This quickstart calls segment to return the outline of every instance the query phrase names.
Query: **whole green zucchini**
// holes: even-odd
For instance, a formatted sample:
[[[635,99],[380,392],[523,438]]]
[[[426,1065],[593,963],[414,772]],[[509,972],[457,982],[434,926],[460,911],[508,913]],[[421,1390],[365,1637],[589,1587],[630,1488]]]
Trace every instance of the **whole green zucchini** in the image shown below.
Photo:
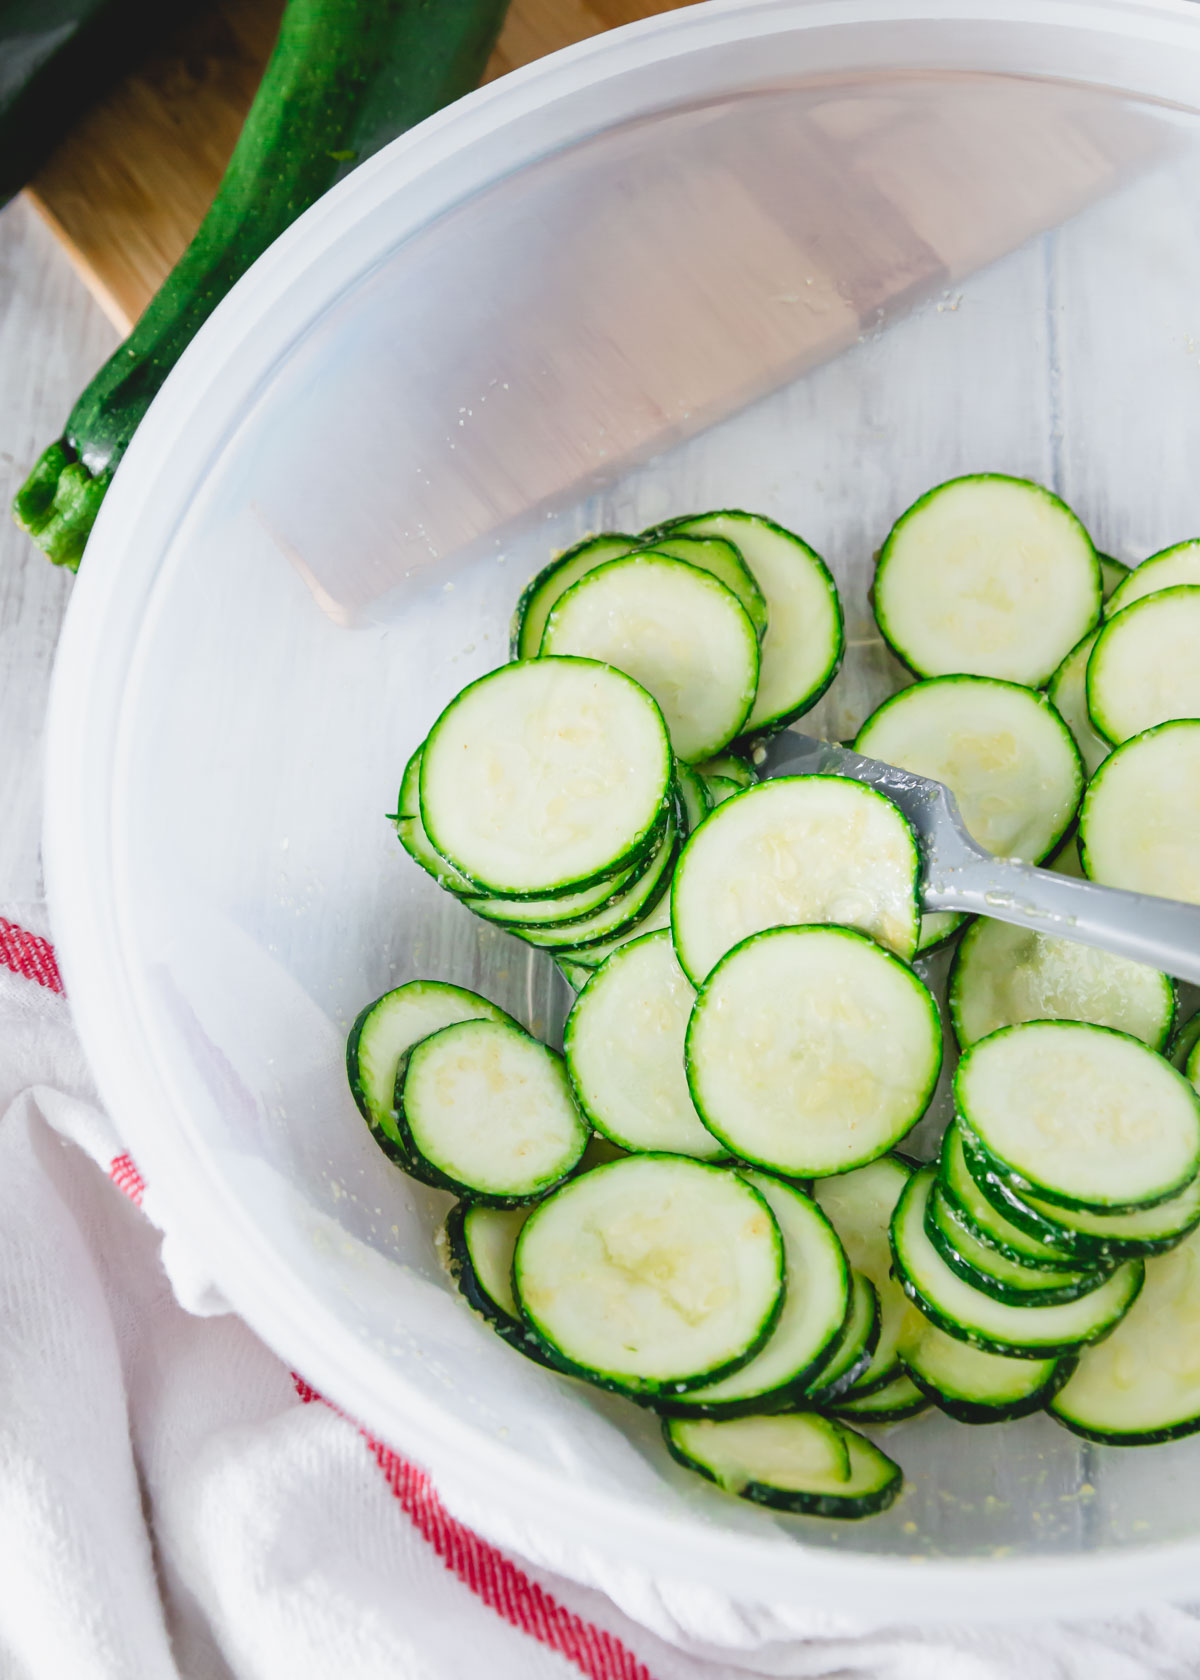
[[[0,207],[21,190],[86,107],[121,73],[137,61],[181,16],[182,6],[163,6],[159,0],[0,0]]]
[[[196,236],[130,335],[85,389],[68,418],[63,437],[46,450],[13,501],[14,517],[54,562],[75,570],[113,473],[149,405],[190,340],[239,277],[294,220],[355,165],[411,126],[475,86],[503,20],[505,0],[288,0],[278,40],[215,199]]]

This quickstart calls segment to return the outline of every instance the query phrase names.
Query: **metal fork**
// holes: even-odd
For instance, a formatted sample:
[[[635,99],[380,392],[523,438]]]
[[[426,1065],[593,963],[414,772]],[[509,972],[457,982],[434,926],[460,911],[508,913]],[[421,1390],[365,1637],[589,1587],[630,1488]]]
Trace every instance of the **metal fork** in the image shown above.
[[[1200,983],[1200,905],[1115,889],[990,854],[968,834],[954,795],[942,784],[837,746],[787,729],[768,743],[758,771],[765,777],[817,774],[844,776],[871,785],[894,801],[914,827],[922,853],[922,907],[927,911],[955,911],[975,913],[1098,947],[1189,981]]]

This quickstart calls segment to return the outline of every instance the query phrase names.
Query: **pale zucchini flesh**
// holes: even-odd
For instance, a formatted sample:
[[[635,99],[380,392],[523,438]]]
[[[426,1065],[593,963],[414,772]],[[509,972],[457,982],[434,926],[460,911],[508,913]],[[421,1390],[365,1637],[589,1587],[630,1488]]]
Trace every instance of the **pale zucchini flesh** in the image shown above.
[[[840,665],[844,646],[842,611],[835,584],[821,557],[797,536],[763,516],[729,510],[687,517],[668,526],[659,534],[721,537],[735,545],[761,589],[767,605],[768,624],[763,643],[756,700],[745,725],[747,733],[765,733],[785,726],[813,706],[832,681]]]
[[[537,1363],[553,1363],[521,1317],[511,1285],[512,1258],[519,1233],[532,1208],[526,1207],[504,1209],[461,1201],[452,1206],[443,1229],[443,1248],[446,1264],[463,1297],[503,1340]]]
[[[969,833],[995,855],[1039,861],[1057,846],[1075,815],[1085,785],[1079,753],[1067,727],[1045,697],[1019,685],[988,678],[949,676],[909,687],[883,703],[864,724],[855,741],[855,751],[945,784],[954,794]]]
[[[1123,744],[1102,765],[1090,783],[1081,809],[1079,829],[1081,857],[1087,877],[1101,884],[1200,904],[1200,720],[1183,720],[1162,724]]]
[[[684,1067],[684,1042],[695,994],[674,955],[669,931],[663,930],[631,941],[614,952],[590,978],[568,1017],[564,1031],[564,1053],[577,1100],[592,1124],[617,1144],[631,1151],[666,1151],[708,1160],[724,1155],[724,1146],[704,1127],[693,1105]]]
[[[1096,730],[1107,740],[1117,745],[1163,722],[1200,716],[1200,663],[1195,656],[1200,640],[1200,585],[1180,586],[1144,597],[1124,609],[1106,623],[1090,655],[1087,670],[1087,702],[1089,715]]]
[[[675,1155],[634,1154],[571,1180],[540,1204],[521,1231],[514,1262],[514,1287],[525,1318],[555,1357],[601,1386],[646,1397],[680,1393],[740,1368],[767,1342],[783,1302],[784,1256],[780,1230],[764,1198],[736,1174]]]
[[[1100,565],[1103,595],[1106,603],[1118,588],[1129,577],[1131,570],[1129,566],[1113,557],[1098,551],[1097,556]]]
[[[1093,727],[1087,704],[1087,678],[1088,662],[1100,632],[1096,629],[1091,631],[1073,648],[1053,675],[1047,687],[1048,697],[1071,732],[1079,750],[1086,774],[1090,777],[1111,751],[1111,744],[1100,736]]]
[[[661,712],[648,693],[624,674],[589,659],[537,659],[504,666],[466,687],[438,718],[426,742],[420,772],[421,811],[426,831],[434,847],[485,894],[543,897],[577,890],[645,856],[660,834],[663,814],[673,797],[671,746]]]
[[[348,1080],[358,1108],[387,1152],[402,1158],[407,1150],[395,1109],[395,1090],[398,1067],[416,1043],[447,1026],[468,1020],[486,1020],[516,1026],[508,1014],[486,999],[462,987],[435,981],[411,981],[386,993],[361,1011],[348,1036],[346,1057]]]
[[[736,596],[708,572],[651,551],[612,561],[583,577],[554,605],[543,634],[541,655],[593,658],[627,674],[655,698],[665,718],[675,753],[687,763],[714,755],[740,732],[753,703],[759,676],[759,646],[754,626]]]
[[[763,1196],[780,1226],[785,1254],[785,1290],[783,1306],[769,1340],[755,1358],[731,1375],[660,1404],[660,1409],[680,1415],[731,1416],[777,1409],[803,1394],[803,1385],[813,1376],[845,1326],[850,1306],[849,1270],[843,1248],[828,1220],[812,1200],[796,1188],[766,1174],[743,1171],[742,1175]]]
[[[854,1395],[865,1394],[888,1383],[899,1371],[898,1339],[904,1315],[909,1309],[904,1293],[893,1277],[888,1232],[895,1205],[913,1169],[910,1163],[890,1153],[866,1166],[814,1182],[813,1196],[839,1236],[852,1268],[870,1278],[878,1297],[880,1313],[879,1339],[869,1366],[853,1384]]]
[[[967,1049],[954,1076],[956,1110],[996,1168],[1017,1190],[1061,1206],[1103,1214],[1131,1211],[1171,1199],[1200,1171],[1200,1101],[1186,1079],[1139,1041],[1108,1028],[1063,1021],[1036,1021],[1001,1029]]]
[[[925,1206],[935,1180],[935,1169],[927,1166],[911,1178],[902,1195],[893,1219],[891,1237],[897,1274],[909,1297],[931,1321],[952,1337],[989,1351],[1030,1358],[1045,1358],[1072,1351],[1077,1346],[1100,1339],[1120,1320],[1141,1287],[1142,1261],[1128,1261],[1113,1271],[1103,1286],[1078,1300],[1053,1306],[1014,1306],[991,1299],[957,1276],[946,1264],[932,1244],[925,1229]]]
[[[754,626],[760,643],[769,623],[766,603],[762,592],[734,543],[719,537],[703,537],[665,534],[657,538],[647,532],[646,549],[693,565],[711,574],[737,597]]]
[[[1153,1050],[1162,1051],[1170,1035],[1175,1011],[1175,991],[1170,978],[1154,969],[1076,941],[981,917],[964,935],[956,953],[948,984],[948,1003],[956,1038],[963,1049],[1002,1027],[1038,1020],[1070,1020],[1110,1027],[1139,1039]]]
[[[1071,1356],[1042,1359],[1016,1358],[975,1347],[946,1334],[912,1307],[901,1337],[900,1349],[904,1364],[916,1385],[941,1409],[961,1422],[975,1424],[998,1422],[1023,1417],[1044,1408],[1073,1368]]]
[[[1105,611],[1110,618],[1135,602],[1161,590],[1182,585],[1200,585],[1200,539],[1192,539],[1172,546],[1148,558],[1132,569],[1127,569],[1107,600]]]
[[[535,1200],[551,1189],[579,1164],[590,1134],[575,1104],[560,1055],[512,1024],[475,1019],[445,1027],[414,1045],[398,1075],[396,1110],[409,1170],[444,1188],[500,1206]]]
[[[1040,688],[1100,615],[1102,585],[1099,564],[1090,538],[1071,510],[1048,490],[1031,482],[991,473],[955,479],[926,493],[898,519],[881,549],[873,590],[874,611],[881,632],[901,660],[922,678],[965,672]]]
[[[887,1508],[899,1494],[903,1481],[900,1467],[871,1442],[847,1427],[808,1412],[725,1421],[669,1419],[664,1421],[664,1438],[674,1458],[734,1495],[784,1511],[842,1519],[863,1517]]]
[[[777,778],[744,790],[721,805],[689,840],[680,858],[672,889],[672,930],[680,963],[697,986],[727,951],[753,933],[781,925],[836,923],[860,929],[907,960],[915,953],[919,918],[919,856],[912,830],[896,806],[869,787],[843,778],[817,775]]]
[[[1108,1339],[1098,1347],[1084,1351],[1073,1374],[1051,1404],[1052,1414],[1076,1433],[1110,1445],[1143,1445],[1170,1440],[1200,1431],[1200,1233],[1194,1233],[1172,1251],[1148,1261],[1143,1291]]]
[[[619,533],[602,533],[584,539],[555,558],[532,579],[523,592],[514,614],[510,642],[510,656],[514,661],[537,657],[548,617],[555,603],[574,583],[601,564],[629,553],[641,546],[641,539]]]
[[[894,1147],[924,1113],[938,1079],[942,1051],[939,1012],[926,986],[907,965],[865,935],[844,927],[776,928],[750,937],[724,956],[700,989],[688,1028],[686,1046],[688,1079],[696,1109],[709,1130],[740,1158],[789,1176],[821,1176],[865,1165]]]

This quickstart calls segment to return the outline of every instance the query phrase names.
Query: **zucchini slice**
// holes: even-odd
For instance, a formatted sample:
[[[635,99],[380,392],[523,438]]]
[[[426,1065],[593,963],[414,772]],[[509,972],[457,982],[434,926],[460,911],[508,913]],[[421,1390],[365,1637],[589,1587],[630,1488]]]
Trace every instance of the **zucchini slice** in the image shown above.
[[[849,1312],[843,1329],[807,1386],[807,1403],[818,1408],[829,1405],[857,1390],[871,1368],[881,1337],[882,1317],[878,1294],[869,1278],[863,1273],[851,1268]]]
[[[547,620],[555,604],[572,585],[600,565],[630,553],[640,547],[641,539],[619,533],[600,533],[586,538],[557,556],[533,578],[522,593],[514,613],[510,639],[510,659],[515,660],[532,659],[538,655]]]
[[[964,1424],[984,1424],[1012,1420],[1044,1409],[1075,1366],[1072,1356],[1042,1359],[1016,1358],[974,1347],[946,1334],[912,1308],[899,1344],[904,1363],[915,1385],[941,1409]]]
[[[1131,567],[1109,555],[1096,551],[1101,571],[1103,597],[1106,604],[1118,587],[1130,577]],[[1197,581],[1200,581],[1200,569],[1199,567]]]
[[[1015,1225],[1081,1263],[1104,1259],[1117,1260],[1161,1253],[1169,1249],[1200,1222],[1200,1175],[1172,1199],[1133,1213],[1098,1214],[1078,1209],[1067,1210],[1033,1195],[1017,1192],[980,1149],[965,1128],[962,1132],[963,1157],[980,1192]]]
[[[712,803],[704,778],[692,766],[676,763],[676,778],[683,807],[687,833],[694,831],[711,811]]]
[[[1171,546],[1149,557],[1132,569],[1127,568],[1125,574],[1111,594],[1105,606],[1106,617],[1111,618],[1135,602],[1151,594],[1181,585],[1200,585],[1200,539],[1191,539]]]
[[[1103,1338],[1126,1311],[1142,1285],[1143,1262],[1129,1260],[1115,1270],[1100,1288],[1073,1302],[1050,1306],[1015,1306],[994,1300],[955,1275],[932,1244],[925,1228],[925,1207],[936,1177],[932,1165],[914,1174],[903,1192],[892,1221],[891,1238],[897,1275],[908,1296],[929,1319],[951,1337],[988,1351],[1028,1358],[1045,1358],[1072,1351],[1076,1346]]]
[[[799,1396],[843,1331],[850,1309],[850,1274],[844,1250],[827,1218],[805,1193],[768,1175],[745,1171],[741,1175],[763,1196],[775,1217],[783,1238],[785,1261],[785,1296],[781,1313],[769,1340],[753,1360],[731,1375],[659,1404],[660,1410],[671,1415],[729,1417],[779,1409]]]
[[[926,1205],[926,1232],[947,1266],[972,1286],[995,1299],[1018,1306],[1053,1305],[1081,1298],[1105,1282],[1112,1268],[1108,1265],[1068,1271],[1059,1269],[1039,1270],[1020,1262],[1011,1261],[978,1240],[935,1184]]]
[[[664,714],[675,753],[685,762],[701,761],[719,751],[741,731],[753,703],[759,675],[759,646],[754,626],[734,593],[704,570],[651,551],[645,551],[600,566],[571,587],[553,607],[542,638],[541,655],[593,658],[627,674],[654,696]]]
[[[419,792],[420,765],[424,748],[422,743],[414,752],[407,765],[402,779],[397,811],[393,817],[400,842],[410,857],[444,889],[460,896],[473,894],[476,890],[473,884],[437,852],[429,840],[421,818]]]
[[[899,1373],[898,1336],[909,1303],[893,1277],[888,1233],[894,1208],[913,1168],[910,1163],[891,1153],[862,1168],[816,1181],[813,1188],[814,1199],[830,1220],[841,1241],[851,1265],[870,1279],[878,1296],[880,1311],[880,1335],[869,1367],[854,1381],[852,1392],[856,1398],[888,1385]]]
[[[719,775],[705,775],[704,780],[712,810],[743,790],[744,784],[730,777]]]
[[[591,1135],[574,1102],[562,1057],[511,1022],[471,1020],[442,1028],[414,1046],[398,1073],[396,1091],[397,1123],[406,1153],[406,1169],[425,1182],[504,1208],[539,1198],[578,1166]]]
[[[662,818],[674,796],[671,749],[661,712],[649,694],[626,675],[589,659],[527,660],[502,667],[469,684],[444,710],[428,736],[420,767],[421,813],[434,848],[486,894],[540,898],[579,890],[640,860],[660,840]]]
[[[451,1209],[444,1226],[444,1246],[448,1270],[468,1304],[489,1323],[501,1338],[538,1363],[552,1365],[547,1353],[520,1316],[511,1281],[512,1261],[518,1236],[532,1209],[528,1207],[504,1209],[459,1200]]]
[[[1040,688],[1101,615],[1102,582],[1095,548],[1080,521],[1058,497],[1035,483],[994,473],[957,478],[926,493],[896,521],[880,552],[873,588],[874,612],[880,631],[900,660],[922,678],[965,672]]]
[[[718,537],[693,537],[668,534],[655,539],[652,532],[644,538],[645,550],[686,562],[708,572],[736,595],[754,626],[760,644],[767,630],[768,616],[765,597],[734,543]]]
[[[941,1066],[942,1046],[939,1013],[928,988],[908,966],[862,933],[843,927],[777,927],[747,938],[720,960],[698,993],[686,1035],[687,1076],[696,1108],[707,1128],[741,1159],[790,1176],[823,1176],[861,1166],[886,1153],[921,1118],[931,1098]]]
[[[940,1198],[957,1220],[976,1240],[1006,1261],[1042,1272],[1055,1271],[1074,1272],[1098,1258],[1090,1253],[1075,1255],[1064,1253],[1061,1247],[1051,1245],[1010,1219],[992,1203],[976,1181],[967,1162],[962,1128],[952,1123],[944,1135],[940,1152],[938,1191]],[[1036,1228],[1043,1229],[1043,1222],[1037,1221]],[[1054,1224],[1051,1229],[1056,1232],[1062,1229]]]
[[[1087,674],[1089,657],[1101,632],[1094,628],[1070,652],[1052,676],[1047,686],[1048,698],[1070,730],[1079,750],[1086,774],[1090,777],[1111,751],[1111,744],[1098,735],[1092,723],[1087,704]]]
[[[748,787],[757,783],[758,777],[752,764],[743,755],[732,753],[723,753],[698,765],[697,769],[700,775],[707,778],[719,778],[733,781],[740,787]]]
[[[852,1395],[831,1410],[834,1416],[866,1424],[888,1424],[907,1420],[929,1409],[932,1403],[930,1397],[919,1388],[907,1373],[902,1372],[879,1388],[872,1388],[870,1392]]]
[[[1200,805],[1194,792],[1200,784],[1200,719],[1166,722],[1124,743],[1100,767],[1089,786],[1082,807],[1079,828],[1081,858],[1087,877],[1102,884],[1200,904]]]
[[[680,962],[694,985],[700,985],[725,953],[753,933],[786,924],[840,923],[866,932],[907,960],[914,954],[918,935],[920,861],[914,833],[899,809],[883,795],[861,783],[833,776],[779,777],[741,791],[721,805],[689,840],[678,863],[672,890],[671,925]]]
[[[842,610],[834,581],[821,557],[793,533],[765,517],[732,509],[675,520],[655,533],[656,540],[682,535],[724,538],[735,545],[763,593],[768,613],[756,698],[745,727],[748,733],[763,734],[783,727],[810,709],[827,689],[840,666],[844,645]]]
[[[922,913],[916,955],[928,955],[945,945],[970,918],[966,914],[958,912],[935,911]]]
[[[571,960],[560,955],[554,958],[555,965],[573,991],[580,992],[592,976],[594,970],[579,962]]]
[[[613,953],[591,977],[572,1008],[564,1027],[564,1054],[577,1101],[594,1127],[629,1151],[664,1151],[709,1160],[725,1154],[723,1146],[703,1125],[692,1102],[684,1065],[685,1036],[695,994],[678,964],[668,929],[633,939]]]
[[[414,1044],[447,1026],[464,1021],[483,1020],[518,1027],[514,1020],[496,1005],[464,988],[436,981],[411,981],[385,994],[361,1010],[348,1035],[346,1061],[349,1084],[357,1106],[383,1148],[404,1164],[408,1152],[394,1106],[398,1068]]]
[[[997,1031],[965,1051],[954,1078],[956,1109],[994,1169],[1021,1195],[1030,1194],[1063,1208],[1105,1214],[1131,1212],[1169,1200],[1186,1187],[1200,1170],[1200,1098],[1182,1075],[1138,1040],[1109,1028],[1064,1021],[1035,1021]]]
[[[668,1397],[732,1373],[753,1358],[771,1335],[784,1300],[784,1250],[778,1224],[761,1194],[736,1174],[678,1156],[641,1153],[575,1177],[540,1204],[522,1229],[514,1260],[514,1290],[527,1320],[558,1362],[600,1386],[646,1398]]]
[[[783,1511],[841,1519],[860,1518],[883,1510],[893,1503],[903,1484],[901,1468],[869,1440],[843,1425],[807,1412],[723,1421],[665,1419],[663,1431],[668,1450],[677,1461],[739,1497]]]
[[[945,784],[956,797],[966,827],[975,840],[996,855],[1038,862],[1058,846],[1076,813],[1084,786],[1083,768],[1071,733],[1045,696],[1013,683],[971,676],[949,676],[905,688],[885,702],[863,723],[853,750]]]
[[[1086,684],[1088,713],[1097,732],[1117,745],[1165,721],[1200,716],[1200,665],[1195,656],[1200,637],[1200,586],[1182,585],[1140,598],[1106,623],[1088,659]]]
[[[1162,1051],[1170,1036],[1175,1012],[1175,988],[1169,977],[1152,968],[1070,940],[981,917],[963,936],[950,971],[947,996],[952,1025],[959,1044],[963,1049],[1003,1027],[1039,1020],[1069,1020],[1109,1027],[1135,1037],[1155,1051]]]
[[[1112,1445],[1139,1445],[1171,1440],[1200,1431],[1200,1234],[1194,1233],[1171,1252],[1147,1262],[1144,1291],[1104,1345],[1084,1352],[1069,1380],[1050,1404],[1051,1413],[1072,1431],[1088,1439]]]
[[[1187,1076],[1195,1088],[1200,1078],[1200,1058],[1197,1053],[1197,1046],[1200,1041],[1200,1010],[1196,1010],[1176,1031],[1166,1053],[1174,1066]]]

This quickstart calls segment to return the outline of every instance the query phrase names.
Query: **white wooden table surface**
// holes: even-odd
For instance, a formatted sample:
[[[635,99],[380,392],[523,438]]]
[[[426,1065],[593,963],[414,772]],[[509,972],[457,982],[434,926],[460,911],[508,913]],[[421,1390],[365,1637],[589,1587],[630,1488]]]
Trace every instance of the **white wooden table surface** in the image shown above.
[[[26,901],[42,896],[40,845],[43,728],[54,651],[72,584],[71,575],[49,564],[12,522],[7,508],[37,453],[58,434],[77,393],[114,347],[118,336],[73,271],[64,254],[27,204],[18,198],[0,212],[0,901]]]

